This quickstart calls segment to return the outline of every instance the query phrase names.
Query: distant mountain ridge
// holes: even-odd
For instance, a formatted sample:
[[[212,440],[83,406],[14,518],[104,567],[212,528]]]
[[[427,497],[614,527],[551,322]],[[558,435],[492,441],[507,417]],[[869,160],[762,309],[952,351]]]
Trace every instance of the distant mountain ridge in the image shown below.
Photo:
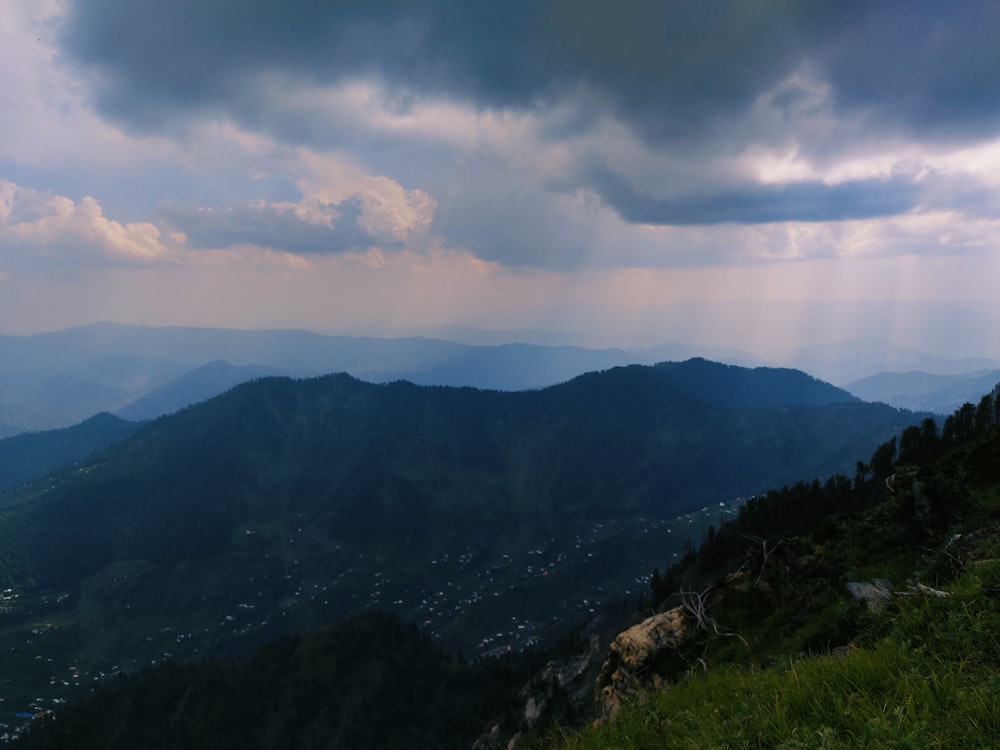
[[[291,373],[274,368],[255,365],[236,366],[221,360],[208,363],[139,397],[115,412],[126,420],[138,421],[155,418],[216,396],[235,386],[252,379],[271,376],[285,376]]]
[[[235,368],[257,368],[258,373],[290,374],[300,378],[342,371],[375,383],[403,379],[419,384],[466,386],[503,390],[518,390],[550,386],[589,371],[630,364],[654,364],[667,351],[696,352],[693,347],[630,352],[620,349],[587,349],[582,347],[523,344],[477,346],[419,337],[393,339],[322,335],[302,330],[249,331],[205,328],[156,328],[108,323],[101,323],[31,336],[0,336],[0,435],[69,426],[105,410],[133,418],[149,418],[210,396],[236,384],[237,377],[197,370],[212,362],[225,361]],[[214,378],[218,383],[213,394],[208,386]],[[188,389],[192,400],[181,404]]]
[[[787,368],[760,367],[752,369],[712,362],[702,358],[694,358],[684,362],[664,362],[656,365],[657,369],[670,373],[675,386],[685,394],[703,401],[731,408],[774,408],[784,406],[822,406],[839,402],[857,401],[857,397],[845,390],[831,385],[800,371]]]
[[[955,375],[945,375],[916,371],[902,373],[892,372],[879,373],[850,383],[845,386],[847,390],[868,401],[878,401],[902,408],[926,411],[946,415],[955,411],[966,402],[975,404],[1000,381],[1000,368]]]
[[[841,386],[881,372],[902,372],[919,371],[942,375],[960,375],[978,371],[1000,369],[1000,360],[986,357],[947,357],[901,347],[888,340],[865,338],[859,338],[837,343],[801,348],[780,359],[784,365],[805,371],[827,381]]]
[[[73,463],[87,458],[98,451],[133,434],[142,425],[137,422],[124,420],[107,413],[101,413],[73,427],[40,432],[23,433],[0,440],[0,491],[17,486]]]
[[[425,337],[389,338],[319,334],[303,330],[236,330],[212,328],[152,327],[100,323],[30,336],[0,336],[0,436],[70,426],[102,411],[143,418],[183,407],[181,395],[198,379],[211,380],[206,373],[193,374],[210,362],[225,361],[235,368],[250,367],[303,378],[341,371],[371,382],[406,380],[423,385],[450,385],[502,390],[534,389],[561,383],[586,372],[633,364],[651,365],[665,360],[680,361],[701,357],[745,367],[775,365],[748,353],[722,347],[668,343],[653,347],[596,349],[556,344],[557,337],[520,332],[537,343],[501,343],[501,334],[477,337],[497,343],[475,345]],[[783,367],[798,369],[838,385],[881,371],[919,369],[935,373],[952,374],[1000,368],[1000,359],[952,359],[894,347],[891,342],[863,339],[799,350],[777,360]],[[201,387],[193,389],[190,403],[213,394]],[[192,379],[175,383],[171,397],[159,389],[190,374]],[[230,379],[215,388],[217,393],[236,384]],[[470,341],[471,333],[458,328],[453,333]],[[153,407],[154,398],[165,398],[163,407]]]

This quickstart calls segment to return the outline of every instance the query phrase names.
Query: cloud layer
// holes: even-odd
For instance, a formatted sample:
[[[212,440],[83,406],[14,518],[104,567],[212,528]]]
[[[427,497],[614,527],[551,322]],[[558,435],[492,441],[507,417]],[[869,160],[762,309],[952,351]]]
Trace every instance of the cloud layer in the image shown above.
[[[25,278],[77,278],[79,283],[107,284],[102,272],[146,275],[203,292],[206,278],[222,285],[214,305],[236,319],[245,299],[219,279],[241,277],[264,298],[260,280],[274,274],[276,289],[299,285],[299,303],[322,321],[323,290],[350,278],[387,309],[390,299],[407,299],[405,316],[443,322],[502,318],[528,326],[525,310],[535,310],[540,324],[586,306],[576,290],[585,289],[599,307],[659,296],[624,289],[622,278],[676,297],[689,288],[670,280],[690,275],[707,306],[714,285],[738,293],[727,279],[759,272],[754,299],[771,305],[806,286],[822,297],[831,278],[856,287],[836,294],[868,304],[889,296],[944,301],[923,286],[976,287],[973,268],[996,268],[1000,205],[1000,44],[1000,6],[988,0],[807,3],[729,0],[552,0],[481,3],[448,0],[333,3],[323,0],[177,2],[173,0],[10,0],[0,10],[0,103],[14,115],[0,120],[0,282],[9,295]],[[909,286],[858,284],[866,264],[896,263]],[[937,266],[930,277],[912,273],[914,259]],[[978,295],[975,303],[992,315],[996,304]],[[502,315],[486,300],[509,299]]]

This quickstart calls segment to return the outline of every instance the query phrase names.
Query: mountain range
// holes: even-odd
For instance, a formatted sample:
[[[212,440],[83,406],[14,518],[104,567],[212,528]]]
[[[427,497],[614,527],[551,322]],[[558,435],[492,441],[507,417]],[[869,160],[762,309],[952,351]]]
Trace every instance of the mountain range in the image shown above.
[[[564,382],[583,373],[618,366],[685,360],[703,355],[717,361],[749,367],[772,365],[796,368],[839,385],[881,372],[902,369],[919,369],[938,374],[964,374],[1000,366],[996,360],[956,360],[894,349],[884,342],[861,340],[791,352],[775,363],[742,351],[673,343],[631,350],[560,345],[553,338],[516,332],[545,343],[498,343],[474,345],[432,338],[383,338],[323,335],[299,330],[267,331],[185,328],[155,328],[103,323],[30,336],[0,336],[0,438],[24,432],[69,427],[105,410],[131,420],[154,418],[215,395],[240,382],[264,375],[313,376],[343,371],[373,383],[404,379],[417,384],[463,386],[510,391],[540,388]],[[902,391],[877,390],[878,399],[903,406],[892,398]],[[938,409],[938,401],[932,398],[924,408]],[[917,408],[918,401],[906,400],[907,408]],[[447,329],[444,333],[462,334],[462,330]]]
[[[1000,369],[990,369],[961,374],[934,374],[921,371],[880,373],[846,384],[845,389],[867,401],[879,401],[901,408],[931,412],[945,416],[957,410],[965,403],[977,404],[984,394],[988,393],[1000,379]]]
[[[327,336],[300,330],[257,331],[187,328],[158,328],[103,323],[29,336],[0,336],[0,436],[72,425],[104,410],[131,419],[150,418],[221,392],[240,381],[265,374],[312,376],[342,371],[375,383],[404,379],[419,384],[467,386],[512,391],[542,387],[565,381],[585,372],[634,363],[652,364],[671,347],[635,354],[619,349],[588,349],[571,346],[516,344],[474,346],[427,338],[386,339],[369,337]],[[690,348],[674,347],[690,356]]]
[[[364,382],[345,374],[308,379],[261,377],[204,402],[149,422],[100,453],[0,496],[0,588],[11,590],[6,630],[0,632],[0,668],[20,675],[17,685],[0,685],[0,695],[11,708],[25,695],[41,696],[64,682],[69,695],[83,676],[138,668],[154,660],[242,654],[278,636],[306,630],[374,605],[414,621],[442,645],[472,656],[520,648],[604,607],[626,604],[650,568],[671,561],[735,511],[736,500],[807,477],[854,471],[857,458],[924,416],[862,401],[800,372],[771,368],[752,370],[694,359],[685,363],[610,368],[543,389],[514,392]]]
[[[994,635],[1000,623],[996,532],[1000,388],[968,416],[952,415],[942,433],[929,418],[877,447],[869,462],[858,462],[855,478],[803,481],[756,497],[674,565],[645,579],[649,599],[592,607],[585,628],[543,652],[527,645],[466,664],[441,652],[424,634],[389,615],[367,612],[318,630],[268,644],[246,659],[157,664],[134,670],[111,667],[114,678],[67,707],[1,686],[9,703],[30,708],[11,719],[20,735],[30,720],[36,723],[18,747],[314,747],[461,747],[492,748],[722,747],[762,745],[788,747],[925,746],[928,740],[941,747],[992,746],[1000,737],[996,684],[1000,655]],[[103,589],[85,584],[75,626],[57,612],[34,618],[28,645],[18,645],[14,627],[3,633],[5,666],[55,671],[49,686],[91,681],[81,666],[81,645],[94,636],[92,619],[107,618],[113,590],[129,593],[119,610],[143,605],[142,566],[132,562],[102,576]],[[766,372],[745,373],[695,361],[642,373],[652,381],[673,369],[692,377],[676,389],[687,399],[712,375],[729,385],[754,381],[758,392],[733,398],[751,411],[770,411]],[[822,403],[837,390],[782,372],[783,386]],[[181,618],[146,621],[179,644],[198,638]],[[73,666],[64,671],[38,662],[67,642],[75,643]],[[551,594],[573,596],[571,582],[596,570],[580,567]],[[187,583],[212,599],[222,592],[196,576]],[[647,530],[668,550],[671,527]],[[638,539],[632,533],[620,541],[619,554]],[[588,387],[599,383],[603,373],[584,379]],[[228,616],[224,625],[243,626]]]

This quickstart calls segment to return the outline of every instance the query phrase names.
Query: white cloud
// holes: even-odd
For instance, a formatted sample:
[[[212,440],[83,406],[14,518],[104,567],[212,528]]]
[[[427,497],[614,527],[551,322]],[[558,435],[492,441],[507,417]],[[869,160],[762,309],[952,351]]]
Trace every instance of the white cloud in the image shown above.
[[[436,206],[436,201],[426,192],[418,189],[406,190],[396,182],[386,177],[380,177],[369,180],[359,192],[362,203],[362,211],[358,222],[375,240],[383,242],[404,242],[416,235],[426,231],[430,226]]]
[[[318,217],[327,216],[330,207],[352,198],[360,198],[361,210],[358,223],[376,241],[386,243],[405,243],[426,234],[431,224],[438,202],[427,191],[417,188],[407,189],[389,177],[368,174],[363,168],[338,154],[320,153],[302,147],[297,153],[301,175],[296,184],[303,195],[296,205],[303,214]]]
[[[154,224],[147,222],[123,223],[106,217],[100,204],[89,195],[76,202],[69,198],[20,187],[8,181],[0,181],[0,259],[17,266],[59,263],[71,266],[122,265],[166,262],[177,258],[172,245],[182,238],[163,235]]]

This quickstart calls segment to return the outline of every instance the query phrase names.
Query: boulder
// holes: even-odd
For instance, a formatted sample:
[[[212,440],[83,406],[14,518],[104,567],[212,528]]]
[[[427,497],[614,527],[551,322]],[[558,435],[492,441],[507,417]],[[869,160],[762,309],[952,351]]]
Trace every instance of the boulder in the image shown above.
[[[658,688],[663,684],[666,677],[657,670],[657,664],[664,655],[678,650],[692,634],[682,605],[668,611],[655,615],[620,633],[611,644],[608,657],[596,681],[595,697],[603,717],[613,715],[625,700],[641,691]]]
[[[521,745],[525,736],[539,724],[561,716],[582,716],[586,714],[593,696],[593,677],[598,667],[601,650],[599,637],[592,633],[584,650],[562,660],[550,661],[520,692],[519,697],[525,703],[513,726],[503,721],[494,722],[473,745],[473,750],[513,750]]]

